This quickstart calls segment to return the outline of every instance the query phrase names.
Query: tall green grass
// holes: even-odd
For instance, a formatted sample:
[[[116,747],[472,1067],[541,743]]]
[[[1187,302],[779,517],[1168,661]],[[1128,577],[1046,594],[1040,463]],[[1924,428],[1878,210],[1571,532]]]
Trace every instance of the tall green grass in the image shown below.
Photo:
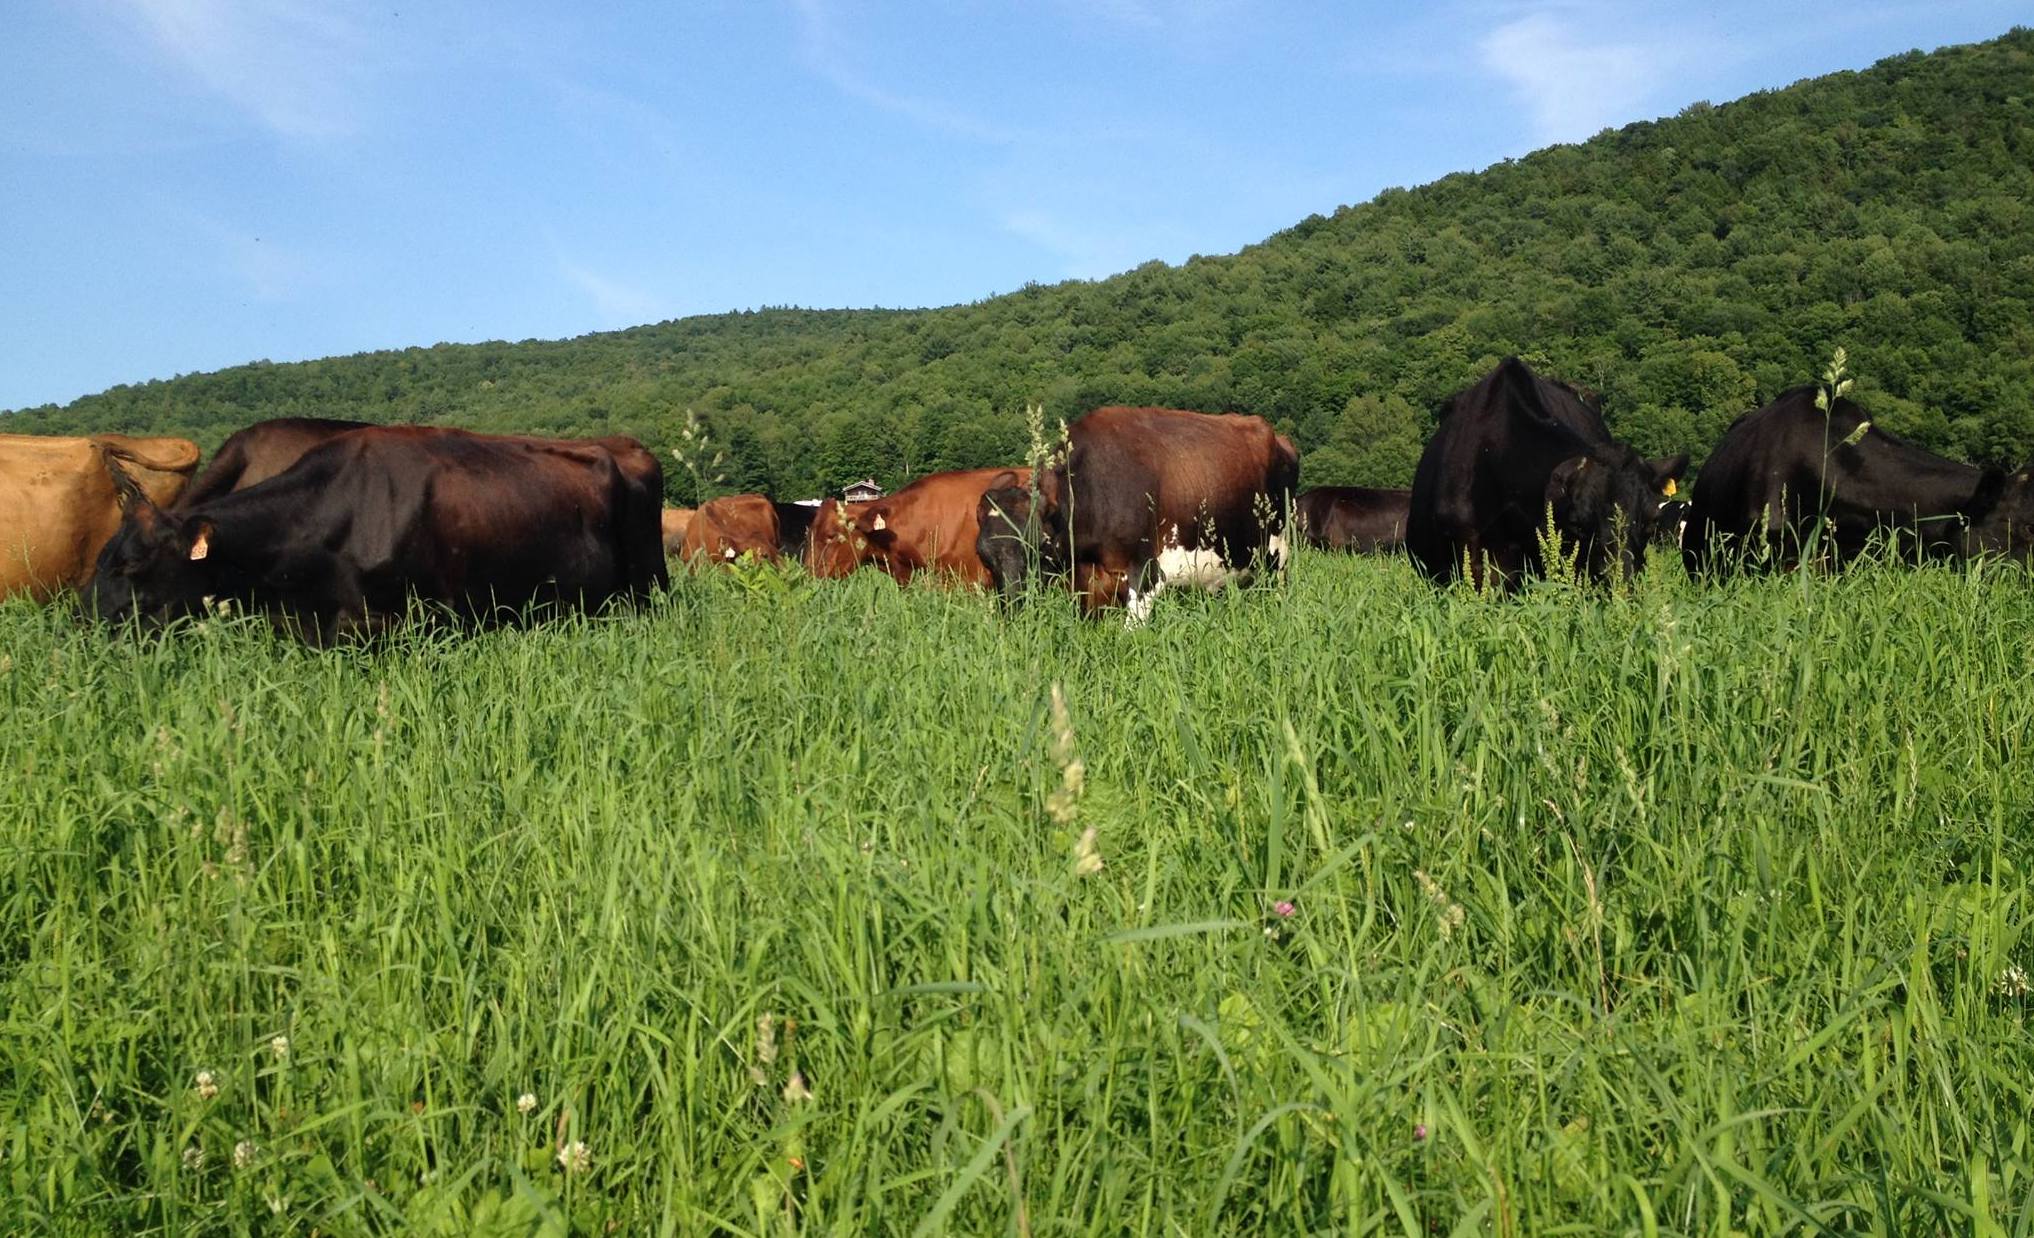
[[[1168,599],[1142,629],[858,578],[824,585],[721,573],[682,581],[647,613],[469,636],[417,633],[367,649],[304,650],[245,620],[112,640],[59,609],[0,606],[0,1072],[0,1230],[43,1233],[1693,1233],[2034,1233],[2034,1042],[2022,977],[2034,964],[2034,582],[2018,570],[1874,569],[1696,586],[1658,569],[1622,597],[1545,587],[1514,601],[1432,591],[1402,564],[1304,556],[1288,589]],[[1070,737],[1047,705],[1060,681]]]

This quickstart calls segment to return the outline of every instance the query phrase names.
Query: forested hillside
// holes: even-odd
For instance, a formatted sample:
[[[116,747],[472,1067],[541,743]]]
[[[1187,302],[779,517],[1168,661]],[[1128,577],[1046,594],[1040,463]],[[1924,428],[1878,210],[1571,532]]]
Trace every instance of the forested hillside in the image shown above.
[[[1266,414],[1302,445],[1307,483],[1405,483],[1438,401],[1508,352],[1601,392],[1613,427],[1648,451],[1691,449],[1698,460],[1733,417],[1816,372],[1835,345],[1847,346],[1860,382],[1854,395],[1886,426],[1960,459],[2018,463],[2034,453],[2034,29],[2019,29],[1991,43],[1891,58],[1874,66],[1638,125],[1309,219],[1235,255],[1146,265],[1107,280],[1038,286],[971,305],[924,311],[767,311],[699,317],[566,341],[420,348],[285,365],[261,364],[127,387],[0,421],[9,431],[144,430],[183,432],[210,448],[233,429],[267,415],[322,414],[563,433],[628,432],[668,449],[690,408],[703,415],[726,458],[720,486],[803,496],[869,473],[888,484],[934,469],[1001,463],[1021,456],[1027,398],[1063,418],[1108,401]],[[692,499],[693,479],[674,469],[673,496]]]

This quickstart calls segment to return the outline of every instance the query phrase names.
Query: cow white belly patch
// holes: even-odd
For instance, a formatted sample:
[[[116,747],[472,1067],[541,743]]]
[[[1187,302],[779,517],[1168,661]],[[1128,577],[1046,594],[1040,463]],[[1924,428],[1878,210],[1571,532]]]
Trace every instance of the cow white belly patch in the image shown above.
[[[1251,573],[1233,568],[1214,548],[1186,548],[1169,544],[1156,557],[1157,576],[1149,590],[1141,592],[1132,588],[1127,597],[1128,622],[1133,627],[1148,618],[1159,595],[1171,588],[1198,587],[1211,592],[1218,590],[1233,582],[1246,584]]]

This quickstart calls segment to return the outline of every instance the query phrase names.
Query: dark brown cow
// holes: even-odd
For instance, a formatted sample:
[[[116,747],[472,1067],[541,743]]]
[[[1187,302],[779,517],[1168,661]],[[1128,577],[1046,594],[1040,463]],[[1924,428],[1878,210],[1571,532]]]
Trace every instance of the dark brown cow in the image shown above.
[[[1592,399],[1569,384],[1541,377],[1515,357],[1504,360],[1489,376],[1451,398],[1414,474],[1406,545],[1413,562],[1438,585],[1452,580],[1466,568],[1475,583],[1515,589],[1526,574],[1544,571],[1540,535],[1550,514],[1556,531],[1590,578],[1607,577],[1614,562],[1627,578],[1641,569],[1662,498],[1672,494],[1689,457],[1646,460],[1628,445],[1613,439]]]
[[[533,610],[595,608],[615,599],[638,600],[666,580],[657,517],[662,471],[653,457],[632,439],[557,441],[418,427],[366,427],[334,436],[273,478],[193,506],[165,511],[123,478],[125,520],[100,557],[90,596],[92,610],[113,622],[136,616],[151,624],[200,611],[212,600],[233,600],[319,642],[377,628],[403,614],[413,599],[444,606],[459,620],[483,624],[512,621]]]
[[[1106,606],[1127,605],[1134,623],[1148,616],[1156,596],[1171,587],[1193,583],[1211,589],[1284,564],[1284,543],[1280,534],[1299,475],[1299,456],[1293,445],[1260,417],[1150,408],[1106,407],[1089,412],[1070,427],[1066,459],[1040,476],[1035,492],[1022,486],[990,490],[980,502],[978,552],[1006,597],[1024,586],[1033,553],[1047,575],[1065,575],[1089,615]]]
[[[136,438],[116,433],[83,437],[0,435],[0,599],[18,592],[44,602],[62,589],[84,587],[102,548],[121,526],[122,508],[114,468],[125,469],[118,479],[131,481],[155,503],[170,504],[185,487],[200,458],[196,445],[182,438]]]
[[[1363,553],[1390,553],[1403,549],[1411,493],[1410,489],[1351,487],[1313,487],[1301,493],[1295,503],[1295,530],[1300,539],[1318,548]]]
[[[1980,553],[2004,553],[2024,560],[2034,553],[2034,482],[2025,468],[2011,474],[1948,460],[1873,425],[1855,403],[1840,397],[1827,415],[1816,405],[1816,386],[1792,388],[1763,408],[1739,418],[1719,441],[1695,483],[1681,549],[1690,572],[1727,572],[1740,565],[1790,568],[1812,549],[1837,565],[1860,554],[1874,535],[1897,534],[1906,548],[1924,558],[1957,558]]]
[[[818,508],[794,503],[778,502],[759,494],[744,494],[712,499],[696,508],[684,532],[681,553],[688,564],[731,563],[746,554],[768,562],[801,558]]]
[[[814,577],[841,578],[866,563],[881,568],[902,585],[918,572],[931,572],[943,582],[986,588],[994,582],[977,549],[979,534],[978,507],[985,491],[1029,485],[1030,469],[988,468],[937,473],[918,480],[885,497],[854,504],[828,498],[815,517],[805,563]]]
[[[294,417],[272,419],[249,426],[228,437],[210,462],[178,499],[178,507],[189,507],[259,483],[288,469],[310,450],[345,432],[368,427],[372,423],[350,420]]]

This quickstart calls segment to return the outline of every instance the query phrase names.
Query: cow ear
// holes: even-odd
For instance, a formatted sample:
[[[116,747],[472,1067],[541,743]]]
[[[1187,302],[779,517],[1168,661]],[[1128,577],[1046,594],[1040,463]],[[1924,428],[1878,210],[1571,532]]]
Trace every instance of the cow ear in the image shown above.
[[[1564,510],[1571,498],[1574,487],[1587,473],[1592,461],[1586,456],[1575,456],[1562,461],[1553,468],[1546,487],[1545,501],[1555,504],[1557,511]]]
[[[1017,487],[1019,483],[1019,478],[1016,470],[1004,470],[991,479],[984,488],[984,493],[991,491]]]
[[[1679,480],[1684,474],[1690,461],[1688,453],[1682,453],[1675,456],[1655,459],[1647,462],[1652,473],[1656,488],[1665,496],[1672,497],[1679,489]]]

